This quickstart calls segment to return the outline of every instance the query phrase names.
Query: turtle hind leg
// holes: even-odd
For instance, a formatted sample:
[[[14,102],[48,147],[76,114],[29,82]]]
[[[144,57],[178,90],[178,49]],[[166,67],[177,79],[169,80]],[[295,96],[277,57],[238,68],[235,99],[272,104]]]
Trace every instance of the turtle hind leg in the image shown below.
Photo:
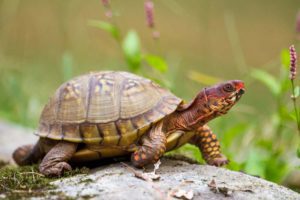
[[[161,129],[162,127],[162,123],[157,123],[159,124],[154,125],[148,134],[144,135],[142,139],[141,140],[142,145],[138,147],[136,151],[132,153],[131,157],[131,161],[134,166],[137,167],[142,167],[148,164],[154,163],[158,161],[161,156],[163,155],[166,150],[166,137],[164,133],[163,133]]]
[[[62,175],[64,171],[68,171],[72,170],[71,166],[67,163],[72,157],[76,151],[77,149],[78,144],[64,141],[60,141],[49,151],[43,159],[39,167],[39,171],[43,174],[47,176],[58,176]]]
[[[15,162],[20,166],[28,165],[36,163],[42,158],[44,154],[41,147],[41,142],[40,140],[34,145],[25,145],[18,148],[14,151],[12,156]]]
[[[203,125],[205,126],[200,127],[195,133],[194,137],[191,139],[190,143],[195,145],[198,146],[201,152],[203,157],[208,164],[211,165],[218,166],[222,166],[228,164],[228,159],[222,154],[221,153],[221,149],[218,141],[216,136],[207,125]]]

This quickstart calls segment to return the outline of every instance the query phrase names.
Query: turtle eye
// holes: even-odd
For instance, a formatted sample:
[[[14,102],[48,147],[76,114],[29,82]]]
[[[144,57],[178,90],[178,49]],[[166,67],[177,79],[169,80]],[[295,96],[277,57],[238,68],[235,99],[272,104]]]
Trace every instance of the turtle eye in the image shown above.
[[[227,92],[233,92],[235,89],[232,85],[228,83],[229,84],[225,84],[223,88],[224,91]]]

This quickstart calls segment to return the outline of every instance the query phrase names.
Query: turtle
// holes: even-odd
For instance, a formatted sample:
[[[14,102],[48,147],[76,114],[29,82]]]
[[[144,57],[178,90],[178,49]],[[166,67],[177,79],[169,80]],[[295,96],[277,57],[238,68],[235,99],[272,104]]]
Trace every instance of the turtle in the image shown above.
[[[206,163],[210,165],[221,166],[228,164],[228,159],[221,152],[220,144],[215,135],[207,124],[210,120],[227,113],[232,106],[241,98],[245,91],[244,83],[240,80],[231,80],[202,89],[190,102],[186,103],[180,98],[158,84],[146,78],[125,71],[102,71],[98,72],[92,72],[74,78],[60,86],[44,107],[40,117],[39,125],[35,134],[40,137],[35,145],[25,145],[18,148],[13,152],[13,157],[16,163],[21,166],[40,162],[38,171],[47,176],[61,176],[64,172],[72,169],[70,163],[77,162],[83,163],[108,158],[122,156],[129,156],[134,167],[142,167],[157,162],[166,152],[178,148],[187,143],[195,145],[199,148]]]

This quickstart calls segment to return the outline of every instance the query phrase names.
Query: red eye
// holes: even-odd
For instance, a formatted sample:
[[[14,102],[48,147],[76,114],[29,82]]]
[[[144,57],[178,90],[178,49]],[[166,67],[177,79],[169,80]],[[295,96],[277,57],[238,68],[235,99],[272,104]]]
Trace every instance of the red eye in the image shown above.
[[[227,92],[232,92],[236,89],[230,84],[225,84],[223,88],[224,91]]]

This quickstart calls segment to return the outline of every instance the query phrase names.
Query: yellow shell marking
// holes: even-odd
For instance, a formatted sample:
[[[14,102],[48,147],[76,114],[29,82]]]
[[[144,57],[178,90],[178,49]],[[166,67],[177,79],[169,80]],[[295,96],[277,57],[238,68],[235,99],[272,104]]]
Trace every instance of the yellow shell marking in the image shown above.
[[[118,134],[118,130],[116,128],[114,123],[107,123],[105,124],[99,124],[98,126],[101,131],[103,135],[103,142],[102,140],[101,145],[118,145],[120,137],[122,137]]]
[[[102,140],[103,139],[99,134],[98,130],[97,125],[93,124],[84,124],[80,126],[80,129],[84,142],[89,143],[100,143]]]

